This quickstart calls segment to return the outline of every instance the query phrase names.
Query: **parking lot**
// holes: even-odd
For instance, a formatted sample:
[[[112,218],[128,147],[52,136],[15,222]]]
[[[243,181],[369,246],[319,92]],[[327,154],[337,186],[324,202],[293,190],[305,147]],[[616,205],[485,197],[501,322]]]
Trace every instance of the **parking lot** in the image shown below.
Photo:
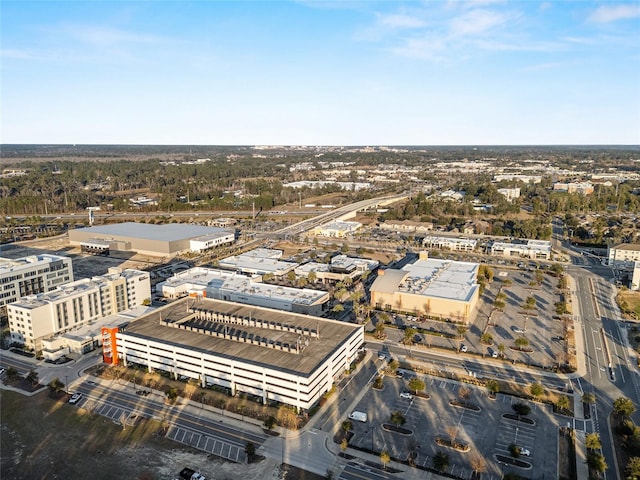
[[[385,377],[383,390],[369,389],[354,409],[368,414],[367,422],[352,421],[354,434],[349,444],[378,453],[386,449],[393,458],[406,460],[411,452],[416,452],[416,465],[432,467],[434,455],[441,450],[450,457],[447,472],[460,478],[472,479],[472,459],[477,456],[486,460],[486,472],[482,478],[501,478],[502,472],[512,471],[528,477],[533,469],[536,478],[557,478],[557,437],[554,433],[567,419],[552,414],[552,407],[501,394],[494,399],[490,399],[485,389],[436,377],[420,376],[425,382],[429,399],[417,397],[403,398],[400,394],[407,391],[409,377],[401,378]],[[510,456],[509,447],[513,443],[530,452],[530,456],[520,458],[530,467],[499,464],[497,456]],[[503,417],[503,414],[513,414],[512,404],[520,402],[527,404],[532,408],[529,417],[534,424]],[[398,410],[405,418],[404,428],[410,430],[410,434],[399,433],[384,428],[383,424],[391,424],[391,413]],[[436,444],[436,437],[450,440],[453,434],[456,441],[470,446],[470,452],[462,452]],[[461,398],[461,388],[469,393],[467,401],[478,406],[478,410],[451,405],[449,401]]]

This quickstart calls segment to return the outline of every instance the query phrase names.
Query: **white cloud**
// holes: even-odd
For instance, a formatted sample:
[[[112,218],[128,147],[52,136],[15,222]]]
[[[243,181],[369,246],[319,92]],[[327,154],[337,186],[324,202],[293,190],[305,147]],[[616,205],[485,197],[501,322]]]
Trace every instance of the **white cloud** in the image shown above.
[[[380,16],[378,21],[381,25],[386,26],[393,28],[417,28],[422,27],[426,24],[421,20],[415,17],[403,14],[394,14],[388,15]]]
[[[158,36],[134,33],[112,28],[92,25],[66,25],[62,30],[71,37],[86,43],[105,46],[126,43],[151,44],[164,42],[169,40]]]
[[[598,23],[607,23],[625,19],[640,17],[640,5],[636,4],[623,4],[619,5],[608,5],[602,6],[593,11],[589,17],[590,21]]]
[[[510,19],[510,15],[484,9],[476,9],[467,12],[453,19],[450,24],[450,30],[453,36],[468,35],[475,35],[482,34],[496,27],[506,24]]]

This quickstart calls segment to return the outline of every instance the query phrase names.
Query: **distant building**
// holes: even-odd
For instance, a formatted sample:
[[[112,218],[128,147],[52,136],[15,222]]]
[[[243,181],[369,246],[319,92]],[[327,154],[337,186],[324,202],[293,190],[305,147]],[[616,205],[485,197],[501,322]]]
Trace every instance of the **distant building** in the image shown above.
[[[256,274],[260,275],[271,274],[277,277],[281,277],[285,275],[290,271],[294,270],[299,264],[281,260],[283,252],[281,250],[262,248],[255,249],[236,256],[232,256],[219,260],[218,265],[223,268],[247,274]]]
[[[556,191],[571,193],[575,193],[583,195],[591,195],[594,191],[594,185],[590,182],[582,182],[566,183],[558,182],[553,184],[553,190]]]
[[[352,221],[341,221],[335,220],[314,229],[313,234],[317,236],[321,236],[335,238],[343,238],[356,232],[362,225],[361,223]]]
[[[608,264],[611,266],[627,268],[633,268],[635,262],[640,261],[640,244],[621,244],[608,248]]]
[[[364,326],[358,325],[217,300],[185,298],[131,322],[124,330],[117,327],[103,328],[103,356],[106,363],[145,366],[149,372],[163,371],[175,378],[184,377],[195,380],[203,387],[212,386],[226,389],[231,396],[241,393],[260,397],[265,404],[275,401],[292,406],[302,413],[308,411],[336,384],[358,355],[364,340]]]
[[[506,181],[510,181],[514,180],[516,181],[520,181],[526,184],[530,183],[535,184],[541,183],[543,177],[539,175],[512,174],[496,174],[493,179],[494,182]]]
[[[496,255],[512,257],[519,257],[535,259],[543,259],[548,260],[551,258],[552,250],[550,241],[540,240],[531,240],[515,243],[494,241],[490,247],[490,252],[492,255]]]
[[[518,186],[513,188],[501,188],[497,189],[498,193],[499,193],[505,197],[507,201],[511,202],[516,199],[520,197],[521,190]]]
[[[136,270],[111,268],[108,274],[69,283],[46,293],[26,296],[7,306],[11,341],[23,344],[30,348],[40,350],[42,338],[68,331],[101,318],[139,306],[151,297],[149,273]]]
[[[388,220],[383,223],[379,224],[379,228],[383,230],[394,231],[398,233],[425,233],[433,230],[433,223],[429,222],[416,222],[408,220],[404,220],[400,221],[396,220]]]
[[[0,258],[0,311],[5,311],[7,304],[17,301],[21,297],[48,292],[64,284],[74,281],[72,261],[69,257],[46,254],[40,254],[14,259]]]
[[[640,261],[635,261],[631,276],[630,287],[631,290],[636,291],[640,291]]]
[[[426,252],[421,252],[418,260],[399,269],[378,269],[378,276],[370,288],[371,305],[377,309],[411,313],[415,315],[428,315],[468,322],[474,313],[479,296],[479,286],[476,281],[479,264],[475,263],[433,259],[429,259]]]
[[[213,227],[184,224],[166,224],[162,225],[127,222],[80,229],[69,230],[69,238],[71,245],[78,245],[84,250],[96,253],[112,250],[123,251],[130,251],[153,256],[167,256],[171,257],[186,252],[200,252],[205,249],[235,242],[235,232],[229,230]]]
[[[330,264],[314,262],[309,262],[296,267],[295,272],[297,277],[308,278],[310,273],[313,272],[317,280],[326,283],[336,283],[342,281],[349,276],[352,280],[361,276],[365,272],[374,270],[380,263],[374,260],[351,257],[344,255],[337,255],[331,259]]]
[[[456,251],[473,251],[477,245],[477,240],[471,239],[451,237],[431,236],[426,236],[423,240],[423,247]],[[470,233],[473,233],[473,226],[471,226]]]
[[[183,296],[200,297],[229,301],[298,313],[313,315],[321,315],[325,309],[330,297],[329,293],[325,291],[303,288],[295,288],[261,283],[259,276],[250,277],[234,272],[197,267],[179,273],[159,284],[157,288],[161,290],[164,296],[170,298],[178,298]]]

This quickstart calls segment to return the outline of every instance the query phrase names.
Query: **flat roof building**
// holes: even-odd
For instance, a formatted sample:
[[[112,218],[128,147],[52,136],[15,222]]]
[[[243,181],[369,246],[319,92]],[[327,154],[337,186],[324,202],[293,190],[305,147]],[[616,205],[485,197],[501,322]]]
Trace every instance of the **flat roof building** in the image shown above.
[[[177,274],[158,285],[165,297],[178,298],[183,296],[202,297],[229,301],[298,313],[314,315],[321,315],[325,309],[330,297],[329,292],[305,288],[296,288],[260,283],[261,277],[257,276],[249,277],[240,273],[197,267]]]
[[[337,255],[332,258],[329,264],[314,262],[309,262],[298,266],[295,270],[296,276],[301,277],[308,278],[310,273],[313,272],[317,280],[327,283],[336,283],[341,281],[348,277],[352,279],[359,277],[365,272],[371,271],[378,267],[379,262],[375,260],[352,257],[344,255]]]
[[[40,254],[14,259],[0,258],[0,310],[6,310],[6,305],[16,301],[23,296],[45,293],[74,280],[72,264],[72,260],[68,257],[46,254]]]
[[[73,230],[69,230],[69,238],[71,245],[77,245],[88,249],[103,248],[106,244],[110,250],[130,251],[153,256],[174,256],[180,253],[193,251],[198,252],[221,245],[233,243],[235,239],[235,232],[222,228],[185,224],[167,224],[161,225],[130,222],[113,224]]]
[[[442,317],[460,321],[469,321],[474,312],[479,296],[479,287],[477,279],[479,264],[475,263],[435,259],[429,259],[426,252],[421,252],[418,260],[399,269],[378,269],[378,276],[370,288],[371,304],[373,308],[421,315]]]
[[[67,284],[45,293],[26,296],[7,306],[11,341],[23,344],[32,349],[39,350],[43,338],[69,331],[112,314],[124,311],[140,305],[151,298],[149,273],[138,270],[111,268],[108,274],[80,280]]]
[[[353,221],[345,221],[335,220],[333,221],[318,227],[313,230],[313,235],[336,238],[342,238],[351,234],[358,230],[362,225],[361,223]]]
[[[514,243],[510,242],[499,242],[497,241],[492,243],[489,250],[492,255],[497,255],[513,257],[524,257],[534,259],[543,259],[550,260],[552,252],[551,242],[544,240],[536,240],[530,239],[525,242],[527,243],[521,242]]]
[[[103,346],[106,362],[143,365],[150,371],[161,370],[169,373],[176,378],[185,377],[197,380],[203,387],[214,386],[226,388],[233,395],[240,392],[261,397],[264,403],[275,401],[292,406],[301,411],[309,411],[352,364],[364,342],[363,326],[292,313],[208,299],[193,299],[187,297],[135,320],[125,328],[103,329],[103,336],[109,339]]]
[[[423,246],[427,248],[433,248],[450,250],[455,251],[472,251],[476,248],[477,240],[473,239],[451,237],[433,236],[426,236],[423,240]]]
[[[260,275],[271,274],[275,276],[282,276],[295,269],[300,264],[280,260],[283,254],[281,250],[262,248],[255,249],[236,256],[232,256],[219,260],[218,265],[222,268],[224,268],[247,274],[256,274]]]
[[[634,268],[634,262],[640,261],[640,244],[624,243],[626,244],[620,244],[608,248],[608,264],[611,266],[615,266],[629,268]]]

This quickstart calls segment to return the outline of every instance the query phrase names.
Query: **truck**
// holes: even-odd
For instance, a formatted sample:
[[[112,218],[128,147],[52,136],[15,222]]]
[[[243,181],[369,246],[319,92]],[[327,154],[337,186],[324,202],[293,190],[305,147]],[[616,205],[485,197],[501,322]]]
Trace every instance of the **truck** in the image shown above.
[[[361,422],[367,422],[367,414],[363,412],[358,411],[354,411],[348,415],[349,419]]]
[[[190,468],[185,467],[181,470],[180,474],[180,478],[184,480],[206,480],[206,477],[204,476],[200,473]]]

